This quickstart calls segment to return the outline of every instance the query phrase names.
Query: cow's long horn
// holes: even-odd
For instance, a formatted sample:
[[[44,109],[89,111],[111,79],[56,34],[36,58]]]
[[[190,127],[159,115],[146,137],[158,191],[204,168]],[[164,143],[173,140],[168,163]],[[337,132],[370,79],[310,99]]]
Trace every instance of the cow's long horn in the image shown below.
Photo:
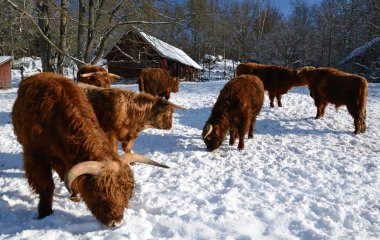
[[[169,168],[168,166],[164,165],[143,156],[139,154],[131,153],[127,153],[121,156],[121,160],[123,165],[126,164],[134,163],[135,162],[147,164],[163,168]]]
[[[94,75],[96,73],[94,72],[89,72],[91,73],[80,74],[80,77],[89,77]]]
[[[121,76],[111,73],[108,73],[109,76],[117,78],[121,78]]]
[[[213,130],[213,126],[211,124],[207,124],[206,127],[206,134],[202,137],[205,138],[210,134],[211,134],[212,130]]]
[[[182,110],[186,110],[188,109],[184,107],[173,103],[165,99],[162,99],[166,102],[168,102],[166,103],[174,108],[177,108]]]
[[[86,174],[97,175],[101,170],[103,166],[103,164],[99,162],[95,161],[86,161],[77,164],[72,167],[67,174],[65,178],[65,185],[67,189],[71,194],[72,192],[71,185],[74,180],[78,177],[84,174]]]

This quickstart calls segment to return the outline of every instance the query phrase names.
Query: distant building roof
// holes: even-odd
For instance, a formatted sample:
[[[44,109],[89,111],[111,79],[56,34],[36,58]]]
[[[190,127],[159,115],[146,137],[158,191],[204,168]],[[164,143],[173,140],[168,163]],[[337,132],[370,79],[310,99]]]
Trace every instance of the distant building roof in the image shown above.
[[[149,35],[138,29],[136,29],[140,36],[144,38],[154,49],[156,49],[159,54],[164,57],[180,62],[185,65],[191,66],[198,69],[202,69],[202,67],[198,64],[182,50],[171,45],[150,35]]]
[[[2,64],[10,60],[12,60],[12,56],[0,56],[0,64]]]

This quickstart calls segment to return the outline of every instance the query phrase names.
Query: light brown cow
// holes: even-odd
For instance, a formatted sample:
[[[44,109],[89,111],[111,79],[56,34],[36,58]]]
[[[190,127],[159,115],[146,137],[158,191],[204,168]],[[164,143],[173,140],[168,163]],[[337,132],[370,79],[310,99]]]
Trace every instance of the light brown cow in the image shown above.
[[[185,109],[185,108],[172,103],[162,98],[153,96],[146,93],[139,93],[129,90],[124,90],[117,88],[101,88],[86,84],[77,83],[85,92],[94,109],[101,126],[108,136],[116,152],[118,147],[117,140],[121,141],[124,152],[131,152],[134,141],[142,130],[149,128],[164,129],[169,130],[172,126],[172,118],[174,108]]]
[[[260,113],[264,100],[264,87],[262,82],[258,77],[251,75],[241,75],[231,80],[223,87],[213,108],[210,116],[203,129],[202,137],[209,151],[211,150],[217,149],[222,143],[228,131],[230,132],[230,140],[229,144],[233,145],[237,137],[239,138],[238,150],[244,149],[244,138],[246,133],[248,132],[248,138],[253,138],[255,124],[257,115]]]
[[[52,173],[52,169],[57,172],[61,180],[65,180],[68,190],[72,192],[72,200],[77,200],[76,194],[79,193],[89,209],[99,222],[110,227],[122,222],[124,210],[128,205],[134,189],[134,176],[129,164],[135,161],[143,162],[163,167],[167,167],[139,155],[130,153],[122,156],[118,156],[99,124],[92,107],[83,91],[71,80],[61,75],[52,73],[40,73],[25,79],[20,83],[16,100],[13,107],[12,118],[15,134],[23,149],[25,175],[31,188],[39,195],[39,202],[38,207],[39,219],[46,217],[52,213],[53,194],[55,189]]]
[[[179,89],[179,81],[177,78],[170,76],[169,72],[166,70],[158,68],[145,68],[140,72],[138,83],[140,92],[146,92],[154,96],[166,97],[167,101],[170,97],[170,92],[178,93]]]
[[[307,80],[310,93],[310,95],[314,100],[315,105],[317,109],[316,119],[323,117],[325,113],[325,109],[329,102],[330,103],[334,104],[336,108],[343,105],[346,105],[348,111],[353,118],[354,118],[355,134],[366,132],[366,104],[368,92],[368,84],[366,79],[361,76],[340,71],[333,68],[322,68],[306,67],[300,70],[300,75]]]

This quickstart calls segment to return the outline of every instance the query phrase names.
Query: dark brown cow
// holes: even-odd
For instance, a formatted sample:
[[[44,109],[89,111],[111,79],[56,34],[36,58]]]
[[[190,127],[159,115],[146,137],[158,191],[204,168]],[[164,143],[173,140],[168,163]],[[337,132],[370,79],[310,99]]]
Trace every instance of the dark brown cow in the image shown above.
[[[185,109],[162,98],[153,96],[145,93],[137,93],[130,90],[124,90],[116,88],[101,88],[86,84],[78,83],[79,86],[84,90],[94,109],[101,126],[108,136],[116,152],[118,147],[117,140],[121,141],[124,152],[130,152],[133,145],[133,141],[138,137],[140,131],[148,128],[165,129],[170,129],[172,126],[172,115],[175,108]]]
[[[291,88],[299,86],[304,86],[308,84],[301,78],[296,70],[285,67],[280,66],[268,65],[252,63],[243,63],[237,66],[236,71],[237,75],[248,74],[255,75],[259,77],[263,81],[264,89],[268,91],[270,101],[270,105],[273,109],[274,105],[274,101],[275,97],[277,98],[278,106],[282,107],[281,99],[282,95],[287,93]]]
[[[120,78],[120,76],[110,73],[107,72],[107,70],[99,66],[89,65],[85,65],[81,67],[77,73],[77,81],[80,82],[97,86],[102,87],[109,88],[116,80]]]
[[[79,193],[89,209],[99,222],[107,226],[113,226],[122,221],[124,209],[127,208],[134,189],[134,176],[129,164],[134,161],[139,161],[165,167],[140,155],[131,153],[121,156],[117,155],[104,132],[101,128],[92,107],[83,91],[71,80],[55,73],[40,73],[25,79],[20,83],[17,97],[13,107],[12,118],[15,134],[23,149],[24,167],[26,177],[30,186],[39,196],[38,210],[40,219],[52,214],[53,193],[55,188],[52,173],[52,169],[57,172],[61,180],[65,180],[68,190],[72,192],[72,200],[77,200],[76,194]]]
[[[262,82],[258,77],[251,75],[241,75],[229,81],[220,92],[219,96],[213,108],[210,116],[203,129],[202,136],[205,143],[208,149],[211,150],[217,149],[225,138],[228,130],[230,133],[230,139],[229,144],[233,145],[237,136],[239,139],[238,149],[240,150],[244,148],[244,136],[249,131],[248,138],[253,138],[255,121],[257,116],[261,110],[264,99],[264,87]]]
[[[178,93],[179,89],[179,80],[174,77],[170,76],[169,72],[166,70],[158,68],[145,68],[140,72],[138,83],[140,92],[146,92],[155,96],[165,97],[168,100],[170,97],[170,92]]]
[[[366,104],[368,92],[368,84],[366,79],[361,76],[344,72],[331,68],[323,68],[305,67],[300,72],[301,76],[305,78],[308,82],[308,87],[310,91],[310,95],[314,100],[317,110],[316,119],[320,118],[324,116],[326,106],[330,103],[334,104],[336,108],[342,105],[346,105],[348,111],[353,118],[354,118],[355,134],[366,132]]]

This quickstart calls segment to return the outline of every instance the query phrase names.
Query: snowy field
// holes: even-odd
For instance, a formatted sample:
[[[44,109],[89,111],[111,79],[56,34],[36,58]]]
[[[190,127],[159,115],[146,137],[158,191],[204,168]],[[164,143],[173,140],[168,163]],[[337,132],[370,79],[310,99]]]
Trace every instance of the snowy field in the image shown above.
[[[171,101],[187,107],[187,111],[177,110],[174,115],[173,128],[169,130],[147,130],[142,132],[136,142],[133,151],[169,165],[171,169],[160,169],[149,166],[133,165],[137,187],[129,209],[125,209],[124,224],[116,228],[107,228],[99,224],[87,209],[83,202],[75,203],[70,201],[68,192],[55,173],[56,190],[54,196],[53,214],[41,220],[36,220],[38,197],[31,192],[24,176],[21,147],[14,136],[10,115],[17,92],[17,80],[12,89],[0,91],[0,239],[167,239],[320,239],[380,239],[380,84],[369,84],[369,93],[367,105],[367,133],[355,137],[353,121],[344,106],[337,113],[332,105],[328,107],[324,119],[314,120],[316,110],[306,87],[296,88],[283,97],[283,108],[270,109],[266,92],[264,106],[256,122],[254,139],[247,140],[243,151],[237,151],[237,145],[229,147],[227,138],[220,148],[213,152],[208,152],[201,138],[202,129],[220,90],[227,81],[213,81],[197,83],[181,83],[179,92],[171,96]],[[137,85],[113,85],[137,91]]]

